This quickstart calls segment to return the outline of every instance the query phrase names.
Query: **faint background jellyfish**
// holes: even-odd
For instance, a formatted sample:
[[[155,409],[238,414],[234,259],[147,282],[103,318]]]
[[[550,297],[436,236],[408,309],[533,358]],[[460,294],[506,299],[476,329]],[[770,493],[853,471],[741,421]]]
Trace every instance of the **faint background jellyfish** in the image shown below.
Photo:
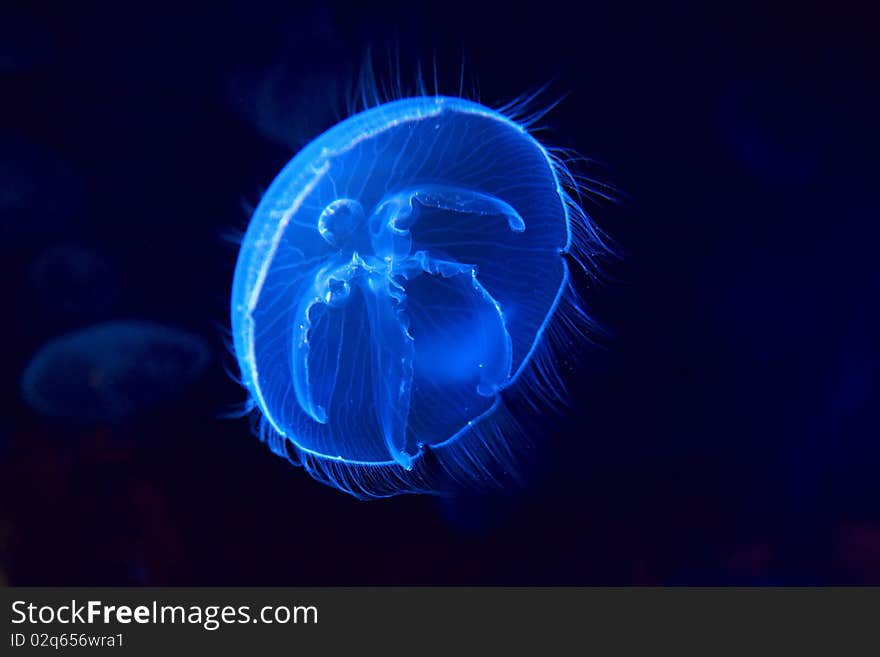
[[[594,224],[578,204],[580,188],[561,151],[550,150],[528,131],[544,114],[530,111],[531,97],[495,110],[480,103],[428,91],[421,77],[415,94],[408,97],[399,83],[384,95],[374,82],[361,88],[361,111],[313,140],[278,174],[253,215],[239,253],[231,300],[234,347],[244,384],[261,416],[261,435],[275,452],[303,465],[313,477],[361,498],[406,492],[445,492],[473,482],[503,485],[514,479],[524,437],[504,403],[506,391],[513,390],[537,410],[561,395],[554,350],[577,351],[577,340],[591,324],[569,286],[569,267],[594,265],[608,250]]]
[[[209,362],[210,352],[204,340],[196,335],[160,324],[141,321],[113,321],[96,325],[52,339],[34,355],[21,376],[21,389],[25,401],[39,413],[59,419],[89,423],[118,423],[171,399],[180,394],[188,384],[200,375]]]
[[[85,200],[85,184],[73,166],[48,149],[11,134],[6,135],[0,134],[0,249],[9,250],[59,234],[82,210]]]
[[[286,19],[277,30],[271,54],[242,66],[231,75],[227,83],[227,96],[232,107],[266,139],[296,150],[341,117],[350,88],[354,81],[347,79],[345,72],[355,56],[350,42],[334,22],[327,6],[313,8],[306,15]]]
[[[801,90],[785,80],[755,77],[729,82],[720,98],[719,111],[723,137],[733,155],[740,165],[761,181],[774,185],[802,185],[812,179],[820,166],[829,137],[829,118],[822,102],[813,93]]]
[[[15,72],[26,72],[45,64],[51,60],[54,50],[52,36],[44,23],[20,7],[14,7],[8,3],[0,6],[0,71]]]
[[[38,302],[44,312],[56,317],[75,319],[95,319],[114,311],[118,303],[121,290],[120,275],[108,257],[95,247],[82,243],[68,243],[50,246],[39,254],[28,267],[27,282],[32,298]]]

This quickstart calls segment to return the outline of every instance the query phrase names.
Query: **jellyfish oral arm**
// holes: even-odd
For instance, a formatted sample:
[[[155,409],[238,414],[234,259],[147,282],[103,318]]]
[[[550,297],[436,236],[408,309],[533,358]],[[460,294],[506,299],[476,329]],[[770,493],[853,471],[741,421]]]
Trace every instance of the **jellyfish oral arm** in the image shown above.
[[[375,255],[337,254],[329,263],[316,271],[307,288],[298,295],[301,301],[294,317],[291,374],[298,405],[314,421],[325,425],[331,415],[329,409],[340,372],[339,357],[346,319],[337,320],[338,331],[321,337],[320,353],[313,351],[311,338],[319,325],[331,325],[326,313],[345,313],[354,288],[362,298],[366,311],[372,356],[372,400],[377,421],[390,458],[408,469],[422,446],[407,443],[407,427],[413,382],[416,341],[409,331],[407,285],[420,276],[431,276],[439,281],[432,298],[418,300],[422,305],[452,300],[467,307],[476,329],[469,335],[455,335],[456,330],[439,320],[424,337],[424,345],[443,344],[445,349],[425,347],[422,361],[447,372],[445,381],[465,380],[476,374],[476,394],[493,398],[511,377],[512,343],[500,305],[479,281],[476,265],[433,256],[426,250],[413,251],[409,229],[418,218],[418,207],[430,207],[463,214],[490,214],[504,216],[513,231],[522,231],[525,224],[513,208],[499,199],[460,188],[431,186],[424,189],[394,194],[378,205],[365,226]],[[338,200],[320,216],[321,228],[331,225],[327,218],[339,217],[342,204]],[[341,230],[321,231],[337,245]],[[448,359],[449,348],[460,354],[458,361]]]
[[[410,396],[413,379],[414,343],[412,336],[408,332],[408,321],[404,309],[406,299],[404,289],[389,276],[372,274],[366,278],[370,294],[365,294],[372,336],[374,364],[373,389],[376,413],[385,443],[392,458],[406,468],[411,467],[413,455],[406,451],[407,421],[410,405]]]

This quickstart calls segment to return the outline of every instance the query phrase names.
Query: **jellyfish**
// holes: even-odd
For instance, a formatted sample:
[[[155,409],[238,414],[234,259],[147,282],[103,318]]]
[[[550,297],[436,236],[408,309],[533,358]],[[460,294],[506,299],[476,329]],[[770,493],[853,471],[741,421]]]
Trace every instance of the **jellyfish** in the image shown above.
[[[230,301],[233,344],[242,383],[259,418],[259,434],[273,451],[302,466],[318,480],[362,499],[406,493],[448,493],[463,484],[501,483],[516,470],[518,432],[503,397],[515,387],[531,399],[557,396],[552,337],[561,325],[585,331],[591,322],[569,286],[569,263],[586,264],[607,249],[605,239],[577,202],[578,186],[559,151],[544,146],[530,131],[531,119],[517,120],[519,105],[496,110],[462,97],[424,94],[376,104],[335,125],[306,146],[277,175],[252,216],[239,251]],[[576,348],[570,339],[562,347]]]
[[[52,339],[34,355],[22,374],[21,387],[24,400],[39,413],[58,419],[88,423],[119,423],[176,396],[203,371],[209,361],[210,350],[202,338],[179,329],[144,321],[118,320],[99,324]]]
[[[283,24],[279,29],[280,45],[272,61],[263,67],[240,68],[228,80],[228,97],[233,108],[266,139],[289,147],[300,148],[317,132],[329,127],[338,116],[350,83],[341,72],[340,63],[350,59],[353,53],[350,41],[334,28],[329,11],[325,6],[312,9],[306,16]],[[296,116],[296,121],[288,120],[290,116]]]

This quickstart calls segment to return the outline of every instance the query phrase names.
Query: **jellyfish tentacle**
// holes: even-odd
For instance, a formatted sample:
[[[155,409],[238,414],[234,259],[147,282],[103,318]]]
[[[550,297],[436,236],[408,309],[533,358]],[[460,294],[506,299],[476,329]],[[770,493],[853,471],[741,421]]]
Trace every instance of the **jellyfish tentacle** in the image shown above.
[[[353,230],[367,230],[372,254],[338,252],[328,264],[317,270],[301,294],[294,318],[294,332],[290,370],[298,406],[316,423],[328,424],[329,408],[340,373],[339,355],[343,348],[345,316],[334,316],[329,310],[344,307],[355,285],[364,299],[371,340],[372,397],[376,420],[390,458],[408,469],[421,448],[408,442],[408,424],[414,375],[416,344],[409,330],[406,284],[422,274],[446,281],[471,301],[472,311],[485,328],[471,336],[471,350],[479,356],[476,394],[493,398],[509,381],[512,367],[512,340],[501,305],[479,281],[477,266],[424,250],[414,251],[410,229],[418,220],[422,207],[460,214],[503,216],[512,232],[524,231],[524,221],[512,206],[494,196],[457,186],[430,184],[392,194],[379,203],[365,223],[361,207],[349,199],[340,199],[327,206],[318,221],[319,231],[328,243],[339,247]],[[320,331],[320,350],[313,350],[310,337]]]
[[[350,295],[351,285],[361,268],[364,260],[355,252],[347,263],[337,258],[332,264],[318,270],[300,297],[300,301],[294,314],[293,325],[294,336],[291,352],[290,370],[295,395],[300,408],[317,423],[326,424],[328,420],[327,410],[339,373],[338,358],[331,372],[322,372],[322,390],[318,393],[316,381],[312,379],[311,362],[313,355],[310,337],[317,327],[321,314],[329,308],[339,308],[345,304]],[[337,352],[341,349],[343,322],[337,328]]]
[[[313,401],[309,376],[309,355],[310,351],[309,336],[312,325],[312,309],[321,302],[318,297],[313,297],[303,304],[296,314],[298,320],[295,326],[295,336],[291,358],[291,372],[295,395],[300,406],[313,420],[322,424],[327,423],[327,414],[325,408]]]
[[[374,371],[372,379],[376,415],[391,458],[406,468],[410,468],[418,449],[410,450],[407,444],[407,422],[410,408],[415,350],[414,341],[408,330],[409,322],[405,312],[406,295],[403,287],[386,272],[373,271],[361,280],[366,282],[365,295],[373,346]]]
[[[323,318],[331,308],[342,309],[350,296],[352,287],[358,287],[366,305],[373,352],[373,393],[376,417],[391,458],[405,467],[410,467],[415,453],[411,453],[406,443],[406,430],[413,373],[414,345],[408,330],[408,320],[404,312],[406,296],[403,286],[394,279],[387,262],[378,258],[354,253],[349,261],[335,260],[335,266],[328,266],[318,271],[305,291],[295,314],[294,335],[291,358],[291,375],[298,404],[303,411],[320,424],[328,424],[328,410],[340,372],[339,359],[326,356],[326,352],[340,353],[342,348],[344,317],[322,333],[320,354],[312,348],[311,337],[323,320],[328,327],[331,320]]]

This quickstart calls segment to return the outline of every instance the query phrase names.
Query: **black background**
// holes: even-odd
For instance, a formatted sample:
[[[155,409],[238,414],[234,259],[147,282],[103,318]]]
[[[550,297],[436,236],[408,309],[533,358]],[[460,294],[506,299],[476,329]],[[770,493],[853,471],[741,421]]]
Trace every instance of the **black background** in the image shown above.
[[[3,271],[0,570],[10,584],[787,584],[880,583],[880,450],[878,412],[880,385],[877,158],[877,33],[868,13],[839,4],[819,10],[796,5],[761,8],[609,3],[497,5],[331,3],[323,8],[252,0],[201,6],[152,3],[21,3],[0,9],[0,115],[5,138],[38,146],[70,164],[69,186],[40,192],[78,208],[67,223],[4,217]],[[223,343],[236,247],[223,238],[246,228],[247,211],[300,143],[334,122],[323,99],[360,66],[367,45],[380,54],[399,49],[401,79],[412,86],[417,61],[437,61],[441,90],[457,91],[461,60],[482,101],[494,106],[552,80],[551,94],[569,94],[547,118],[544,139],[596,159],[588,173],[620,187],[624,202],[587,206],[624,252],[603,284],[581,285],[594,315],[611,336],[583,349],[575,369],[565,372],[573,404],[546,431],[525,492],[447,501],[410,495],[366,504],[323,486],[268,451],[250,432],[247,421],[220,418],[244,396],[224,370],[234,365]],[[157,320],[200,334],[213,346],[213,364],[183,395],[122,425],[82,427],[42,418],[22,401],[18,380],[29,359],[45,341],[66,331],[116,317]],[[89,313],[61,313],[42,302],[25,272],[47,245],[81,243],[102,253],[111,273],[95,277]],[[3,193],[21,182],[4,169]]]

